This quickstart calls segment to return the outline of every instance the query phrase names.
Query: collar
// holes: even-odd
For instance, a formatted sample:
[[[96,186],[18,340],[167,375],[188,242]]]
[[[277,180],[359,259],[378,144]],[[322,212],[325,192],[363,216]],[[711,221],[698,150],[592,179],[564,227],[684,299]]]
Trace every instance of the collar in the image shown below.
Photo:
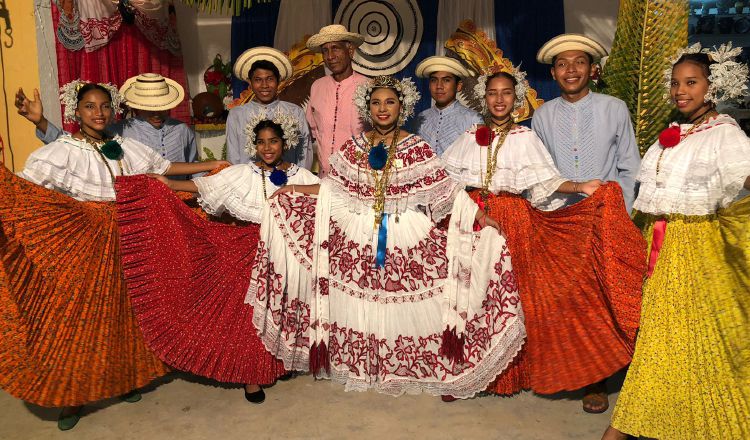
[[[433,103],[432,107],[435,111],[439,113],[444,112],[449,112],[455,110],[457,110],[460,105],[461,107],[461,105],[458,100],[459,99],[455,99],[449,104],[441,109],[437,108]]]
[[[579,100],[575,102],[572,102],[568,101],[561,96],[560,99],[564,104],[571,107],[575,107],[584,105],[593,99],[594,92],[590,90],[589,91],[584,97]]]

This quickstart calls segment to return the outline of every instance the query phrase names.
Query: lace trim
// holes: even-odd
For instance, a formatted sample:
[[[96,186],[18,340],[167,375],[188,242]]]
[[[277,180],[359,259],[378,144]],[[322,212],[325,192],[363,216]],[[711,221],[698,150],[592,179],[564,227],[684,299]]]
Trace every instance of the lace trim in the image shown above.
[[[403,212],[408,209],[424,211],[436,222],[449,215],[455,195],[463,189],[460,184],[449,176],[442,163],[426,142],[416,135],[410,135],[399,143],[397,155],[397,170],[392,173],[387,191],[384,212],[391,214]],[[332,183],[332,189],[340,196],[348,200],[351,212],[361,213],[372,209],[374,201],[374,183],[364,153],[368,141],[362,134],[347,141],[340,153],[331,156],[329,177]],[[358,166],[356,161],[360,155]]]

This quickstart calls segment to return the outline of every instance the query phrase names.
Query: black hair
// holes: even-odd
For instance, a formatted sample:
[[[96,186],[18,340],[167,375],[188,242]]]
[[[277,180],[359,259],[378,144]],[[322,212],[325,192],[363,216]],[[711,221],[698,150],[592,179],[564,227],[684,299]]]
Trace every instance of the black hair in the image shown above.
[[[594,64],[594,60],[593,56],[589,53],[587,52],[583,52],[586,54],[590,64]],[[558,55],[554,55],[552,59],[552,65],[554,66],[555,63]]]
[[[266,60],[258,60],[253,62],[250,69],[249,73],[249,77],[251,80],[255,70],[260,69],[268,70],[272,72],[275,77],[277,81],[280,81],[280,72],[276,65],[270,61]]]
[[[268,128],[272,129],[277,136],[282,140],[282,143],[285,143],[284,137],[284,133],[283,129],[280,124],[273,122],[272,120],[264,119],[259,122],[253,129],[255,136],[257,141],[260,131],[264,129]]]
[[[501,71],[488,76],[485,85],[489,84],[492,79],[498,78],[500,77],[505,78],[511,81],[514,88],[518,85],[518,82],[516,78],[512,75],[510,73]]]
[[[691,63],[700,67],[701,67],[706,78],[708,78],[710,74],[710,70],[709,66],[716,63],[716,62],[712,60],[708,54],[704,53],[691,53],[689,54],[683,54],[673,66],[673,68],[680,64],[685,63]]]
[[[76,98],[77,105],[84,97],[87,93],[93,90],[97,90],[102,91],[109,99],[111,103],[112,97],[109,90],[101,85],[96,83],[87,83],[81,87],[77,93]]]
[[[455,74],[451,74],[455,79],[456,83],[461,82],[462,80],[462,78]],[[432,75],[438,72],[433,72],[429,74],[428,78],[432,78]]]

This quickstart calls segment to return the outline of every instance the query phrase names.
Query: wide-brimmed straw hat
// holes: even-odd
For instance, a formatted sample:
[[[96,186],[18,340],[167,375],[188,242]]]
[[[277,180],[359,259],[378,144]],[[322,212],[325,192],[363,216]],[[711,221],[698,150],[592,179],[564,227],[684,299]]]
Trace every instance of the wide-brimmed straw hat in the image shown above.
[[[360,46],[364,41],[364,37],[361,35],[356,33],[348,32],[345,26],[338,24],[334,24],[323,27],[319,32],[308,39],[306,45],[308,49],[314,52],[321,52],[321,46],[329,42],[342,41],[346,41],[351,43],[356,47]]]
[[[185,94],[182,86],[175,81],[158,74],[152,73],[145,73],[135,77],[129,78],[120,89],[120,94],[122,95],[126,105],[133,109],[137,109],[155,111],[161,111],[173,109],[182,102]]]
[[[292,75],[293,69],[292,65],[288,57],[283,52],[271,47],[259,46],[244,51],[235,61],[233,71],[235,76],[247,82],[250,82],[250,71],[254,62],[261,60],[265,60],[274,64],[279,71],[280,75],[279,82],[284,81]]]
[[[579,50],[591,55],[596,63],[603,57],[609,54],[602,44],[584,35],[571,33],[559,35],[546,42],[538,52],[536,58],[538,62],[545,64],[551,64],[554,57],[563,52],[571,50]]]
[[[453,58],[442,56],[430,56],[419,63],[416,67],[415,72],[418,77],[425,78],[429,77],[430,74],[437,72],[447,72],[462,78],[473,76],[471,72],[457,60]]]

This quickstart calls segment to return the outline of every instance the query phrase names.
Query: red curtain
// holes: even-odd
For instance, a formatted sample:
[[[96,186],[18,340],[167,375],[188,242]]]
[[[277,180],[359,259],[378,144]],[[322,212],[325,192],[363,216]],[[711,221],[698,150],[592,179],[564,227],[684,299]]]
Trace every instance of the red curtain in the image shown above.
[[[174,55],[167,50],[159,49],[146,39],[136,26],[122,23],[120,29],[107,45],[92,52],[85,52],[85,50],[73,51],[68,50],[56,39],[56,49],[58,68],[58,78],[60,86],[79,78],[87,81],[100,82],[109,82],[119,87],[129,78],[142,73],[154,72],[175,80],[185,88],[186,99],[176,108],[171,111],[171,116],[186,123],[190,123],[190,113],[187,99],[189,95],[182,57]],[[53,22],[56,30],[60,13],[54,2],[51,1]],[[76,124],[64,124],[67,131],[75,131]]]

